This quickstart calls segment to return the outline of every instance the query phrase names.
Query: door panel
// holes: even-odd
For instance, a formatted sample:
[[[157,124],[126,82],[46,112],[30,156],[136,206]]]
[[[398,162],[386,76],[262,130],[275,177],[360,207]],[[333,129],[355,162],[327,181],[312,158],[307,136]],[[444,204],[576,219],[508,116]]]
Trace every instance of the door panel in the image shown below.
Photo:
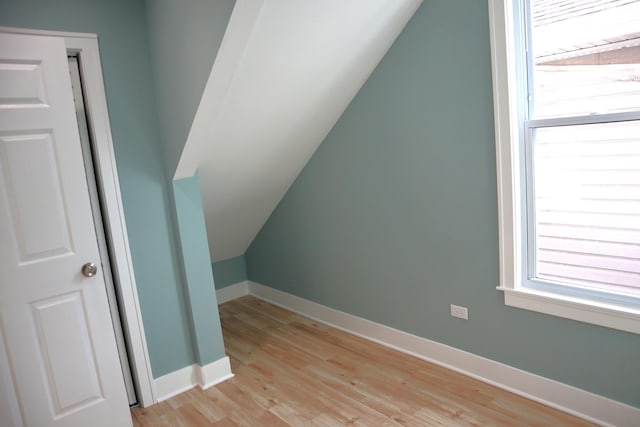
[[[39,349],[38,353],[43,357],[41,361],[48,377],[49,394],[52,398],[51,404],[54,409],[54,416],[58,417],[81,406],[88,406],[104,398],[98,379],[94,358],[94,352],[90,337],[85,324],[86,310],[80,292],[75,292],[71,294],[52,298],[32,304],[32,309],[38,335]],[[69,382],[68,378],[75,378]]]
[[[55,146],[52,134],[48,133],[0,136],[0,160],[3,172],[2,183],[4,192],[9,200],[10,211],[9,216],[13,230],[14,250],[18,264],[41,261],[55,256],[70,255],[73,251],[69,229],[67,210],[61,190],[60,179],[54,152]],[[37,167],[25,168],[24,165],[37,165]],[[47,221],[42,220],[43,213],[46,213]]]
[[[57,426],[131,426],[131,421],[109,311],[91,210],[72,95],[64,41],[58,38],[0,33],[0,181],[0,334],[3,338],[0,370],[3,392],[0,396],[0,408],[10,407],[14,424],[40,427]],[[86,277],[79,272],[85,262],[94,262],[99,266],[96,276]],[[0,422],[4,426],[4,410]]]
[[[4,329],[0,318],[0,395],[5,397],[0,398],[0,410],[2,425],[8,427],[16,427],[23,426],[19,402],[17,400],[17,392],[14,385],[12,369],[9,363],[7,350],[5,346]]]
[[[38,61],[27,61],[25,62],[16,63],[6,62],[0,63],[0,104],[5,106],[18,105],[42,105],[46,103],[44,88],[43,89],[42,69]]]

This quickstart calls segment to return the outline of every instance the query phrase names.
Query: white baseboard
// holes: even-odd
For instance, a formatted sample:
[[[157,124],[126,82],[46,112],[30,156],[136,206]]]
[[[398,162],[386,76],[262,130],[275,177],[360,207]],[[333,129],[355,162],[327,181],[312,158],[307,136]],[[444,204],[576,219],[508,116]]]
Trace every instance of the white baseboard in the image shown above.
[[[637,426],[640,419],[640,409],[546,378],[464,351],[433,341],[403,332],[399,330],[345,313],[254,282],[249,282],[248,287],[249,294],[321,322],[388,347],[474,378],[538,402],[603,426],[631,427]]]
[[[205,389],[233,377],[230,366],[229,359],[226,356],[205,366],[201,366],[197,364],[191,365],[162,376],[154,380],[155,395],[158,403],[197,386]]]
[[[233,377],[233,373],[231,371],[230,361],[228,357],[223,358],[218,360],[205,366],[194,365],[196,368],[196,376],[198,380],[198,384],[202,389],[206,389]]]
[[[244,281],[216,290],[216,294],[217,302],[219,305],[232,300],[248,294],[249,292],[249,281]]]
[[[197,384],[194,372],[197,365],[192,365],[186,367],[162,376],[154,380],[155,395],[157,402],[161,402],[194,387]]]

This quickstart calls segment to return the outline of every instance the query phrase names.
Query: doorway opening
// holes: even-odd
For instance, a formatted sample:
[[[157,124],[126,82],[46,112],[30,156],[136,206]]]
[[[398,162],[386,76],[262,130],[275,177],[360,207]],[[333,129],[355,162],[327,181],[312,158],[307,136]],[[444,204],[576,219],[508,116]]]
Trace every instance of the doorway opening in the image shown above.
[[[113,249],[110,245],[105,232],[105,222],[102,207],[104,203],[101,196],[104,192],[103,186],[95,172],[94,148],[91,138],[85,102],[85,95],[78,55],[68,55],[69,70],[79,133],[93,217],[99,250],[111,318],[116,339],[122,373],[130,406],[136,406],[138,402],[128,354],[129,338],[125,336],[120,308],[122,299],[120,287],[116,285],[112,270],[111,254]]]

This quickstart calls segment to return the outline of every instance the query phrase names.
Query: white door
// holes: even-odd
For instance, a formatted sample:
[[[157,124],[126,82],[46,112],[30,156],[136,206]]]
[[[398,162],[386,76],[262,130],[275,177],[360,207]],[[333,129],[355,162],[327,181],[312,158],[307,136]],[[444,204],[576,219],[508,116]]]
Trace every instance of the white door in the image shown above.
[[[73,102],[64,40],[58,38],[0,33],[0,426],[52,426],[95,427],[132,425],[111,322],[90,205]],[[94,277],[86,277],[81,271],[83,264],[94,261],[98,267]]]

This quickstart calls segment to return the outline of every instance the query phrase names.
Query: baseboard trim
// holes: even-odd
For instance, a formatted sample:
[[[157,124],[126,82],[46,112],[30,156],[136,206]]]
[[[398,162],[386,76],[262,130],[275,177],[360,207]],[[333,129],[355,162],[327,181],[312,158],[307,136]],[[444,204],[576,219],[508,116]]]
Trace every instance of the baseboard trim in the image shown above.
[[[155,395],[158,403],[168,399],[192,388],[197,386],[206,389],[221,382],[233,377],[230,365],[229,358],[225,356],[219,360],[203,366],[197,364],[191,365],[162,376],[154,380]]]
[[[635,407],[534,374],[458,349],[327,307],[293,295],[254,282],[248,281],[248,293],[256,297],[321,322],[388,347],[474,378],[597,424],[605,426],[630,427],[637,426],[637,422],[640,418],[640,409]]]
[[[191,365],[154,379],[155,396],[158,403],[168,399],[187,390],[192,388],[196,385],[194,372],[197,365]]]
[[[234,376],[231,370],[230,362],[229,358],[225,356],[225,357],[207,365],[203,366],[196,365],[196,372],[199,386],[205,390],[217,384],[233,377]]]
[[[246,295],[249,293],[249,281],[242,281],[229,286],[216,290],[216,296],[218,305]]]

